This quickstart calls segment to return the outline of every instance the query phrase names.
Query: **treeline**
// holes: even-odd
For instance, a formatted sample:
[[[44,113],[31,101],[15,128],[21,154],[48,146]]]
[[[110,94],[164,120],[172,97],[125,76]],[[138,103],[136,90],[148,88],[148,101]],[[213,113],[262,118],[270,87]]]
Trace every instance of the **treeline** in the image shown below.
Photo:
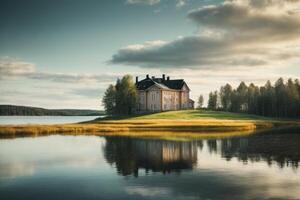
[[[230,84],[225,84],[227,85],[221,87],[219,91],[210,92],[208,102],[208,109],[217,110],[221,110],[233,112],[242,112],[259,115],[271,117],[300,117],[300,83],[298,79],[294,80],[290,79],[286,82],[284,82],[283,78],[279,78],[273,86],[270,81],[267,81],[265,85],[260,87],[255,85],[252,83],[247,86],[244,82],[241,82],[238,87],[234,89]]]
[[[106,114],[103,111],[93,110],[70,109],[48,109],[33,107],[26,106],[6,105],[0,105],[0,115],[5,116],[14,116],[12,115],[21,116],[97,116]]]
[[[103,105],[105,109],[106,114],[113,115],[127,115],[134,114],[136,110],[137,102],[137,92],[135,84],[133,81],[132,76],[128,75],[124,75],[122,79],[117,79],[116,85],[110,84],[107,89],[102,100]]]

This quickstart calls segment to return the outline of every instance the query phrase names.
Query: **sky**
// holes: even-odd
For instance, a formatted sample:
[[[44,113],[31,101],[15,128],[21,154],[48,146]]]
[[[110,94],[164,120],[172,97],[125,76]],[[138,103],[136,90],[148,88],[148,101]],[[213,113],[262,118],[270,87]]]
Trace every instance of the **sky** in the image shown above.
[[[126,74],[142,79],[147,75],[159,77],[164,73],[172,79],[185,79],[191,90],[191,96],[195,101],[201,93],[207,101],[208,93],[227,83],[236,86],[242,81],[263,86],[267,80],[276,81],[279,77],[296,79],[300,77],[300,0],[25,0],[0,0],[0,104],[11,104],[53,108],[103,109],[101,99],[108,85],[115,83],[116,79]]]

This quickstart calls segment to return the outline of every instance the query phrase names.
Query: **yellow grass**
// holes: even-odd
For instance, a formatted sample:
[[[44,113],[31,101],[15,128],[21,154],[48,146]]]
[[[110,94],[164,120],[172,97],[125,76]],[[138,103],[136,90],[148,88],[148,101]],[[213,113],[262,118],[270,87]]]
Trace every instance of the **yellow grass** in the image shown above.
[[[105,121],[97,123],[70,124],[56,125],[18,125],[0,126],[0,136],[6,137],[9,136],[30,136],[56,134],[83,134],[106,135],[134,135],[139,134],[142,136],[149,135],[153,135],[157,136],[162,134],[166,135],[166,133],[176,135],[174,134],[193,133],[209,134],[216,133],[227,133],[247,131],[254,131],[258,126],[263,127],[273,127],[274,124],[267,122],[244,121],[232,120],[118,120],[113,120],[111,121]]]
[[[210,116],[208,117],[188,117],[196,114],[195,111],[183,111],[182,114],[186,117],[180,118],[180,112],[176,111],[160,114],[148,115],[144,117],[134,117],[125,119],[113,120],[96,120],[88,122],[73,124],[51,125],[12,125],[0,126],[0,137],[33,136],[54,134],[75,135],[85,135],[128,136],[155,137],[163,137],[168,138],[181,136],[182,137],[212,137],[224,135],[229,136],[239,134],[248,134],[258,129],[276,127],[278,126],[299,125],[300,121],[279,121],[267,119],[256,119],[252,117],[239,120],[237,119],[230,119],[222,113],[219,118]],[[232,117],[232,113],[228,116]],[[215,113],[213,116],[217,116]],[[172,117],[176,115],[176,118]]]

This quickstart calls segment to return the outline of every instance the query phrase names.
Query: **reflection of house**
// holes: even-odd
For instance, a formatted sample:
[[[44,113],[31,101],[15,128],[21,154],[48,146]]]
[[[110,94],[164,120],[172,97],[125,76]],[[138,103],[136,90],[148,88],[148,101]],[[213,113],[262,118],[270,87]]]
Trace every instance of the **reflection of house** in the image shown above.
[[[137,139],[115,138],[106,138],[107,141],[105,149],[106,149],[106,154],[105,156],[109,163],[115,163],[118,170],[122,175],[126,175],[133,174],[138,175],[138,169],[144,168],[146,171],[150,170],[156,172],[160,171],[164,173],[174,171],[180,171],[184,169],[192,169],[197,160],[197,142],[181,142],[165,141],[149,140]]]
[[[144,80],[138,81],[138,77],[136,77],[136,85],[138,92],[138,96],[139,102],[138,107],[138,111],[142,112],[149,111],[159,111],[174,110],[187,109],[194,108],[194,101],[189,98],[190,90],[188,86],[183,79],[172,80],[168,76],[167,79],[163,73],[162,78],[156,78],[154,77],[150,78],[148,74]]]

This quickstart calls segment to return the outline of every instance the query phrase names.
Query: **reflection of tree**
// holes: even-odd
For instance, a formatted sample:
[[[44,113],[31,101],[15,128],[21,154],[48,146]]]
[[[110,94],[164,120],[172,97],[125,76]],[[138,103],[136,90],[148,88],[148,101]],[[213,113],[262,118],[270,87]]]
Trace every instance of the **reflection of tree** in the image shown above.
[[[151,140],[137,139],[127,138],[108,137],[106,140],[106,144],[104,150],[105,157],[110,164],[115,164],[117,169],[120,174],[124,175],[128,175],[133,174],[138,177],[138,169],[144,168],[146,172],[150,170],[156,172],[160,171],[164,173],[168,172],[175,171],[179,172],[184,169],[192,169],[197,160],[197,148],[198,142],[179,142],[171,141]]]
[[[197,161],[197,149],[201,150],[207,147],[209,152],[219,154],[229,161],[234,157],[243,162],[248,162],[265,161],[270,165],[276,162],[281,167],[287,166],[298,167],[300,160],[300,139],[298,131],[292,133],[289,129],[277,132],[271,131],[243,137],[237,137],[221,139],[210,139],[206,141],[206,145],[202,145],[204,141],[189,141],[181,142],[175,141],[153,140],[115,137],[107,137],[105,146],[103,151],[106,159],[110,164],[114,164],[121,175],[128,175],[133,174],[137,177],[139,169],[145,169],[146,172],[150,171],[167,173],[172,171],[179,172],[184,169],[192,169]]]
[[[207,141],[207,143],[210,153],[218,152],[217,151],[217,140],[213,139],[211,139]]]
[[[282,130],[274,132],[274,130],[272,131],[262,133],[248,136],[249,137],[238,137],[226,139],[221,139],[221,147],[220,151],[223,157],[229,160],[233,157],[236,157],[240,160],[244,162],[253,162],[263,160],[267,162],[270,165],[275,162],[281,167],[287,166],[298,167],[300,160],[300,138],[297,130],[293,129],[294,130]],[[206,142],[210,152],[216,152],[217,148],[216,143],[210,140]]]

